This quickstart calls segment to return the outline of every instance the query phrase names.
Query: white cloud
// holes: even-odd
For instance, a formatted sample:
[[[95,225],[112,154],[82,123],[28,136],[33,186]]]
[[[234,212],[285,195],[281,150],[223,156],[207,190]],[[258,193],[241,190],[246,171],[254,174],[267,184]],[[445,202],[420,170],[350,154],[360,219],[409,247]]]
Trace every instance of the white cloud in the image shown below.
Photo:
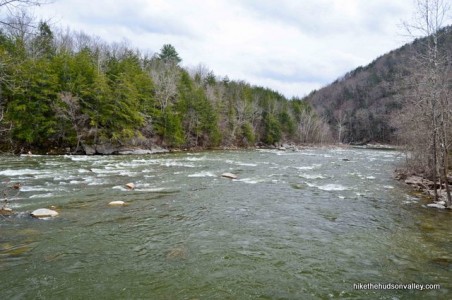
[[[410,17],[411,1],[375,0],[277,0],[217,0],[213,1],[193,0],[143,0],[111,1],[61,0],[37,9],[37,14],[54,20],[65,26],[99,36],[108,41],[128,40],[134,46],[144,50],[159,51],[163,44],[172,43],[183,59],[183,65],[192,66],[203,63],[218,75],[244,80],[256,85],[267,86],[289,96],[302,96],[314,89],[325,85],[358,66],[367,64],[377,57],[407,42],[401,38],[397,25]]]

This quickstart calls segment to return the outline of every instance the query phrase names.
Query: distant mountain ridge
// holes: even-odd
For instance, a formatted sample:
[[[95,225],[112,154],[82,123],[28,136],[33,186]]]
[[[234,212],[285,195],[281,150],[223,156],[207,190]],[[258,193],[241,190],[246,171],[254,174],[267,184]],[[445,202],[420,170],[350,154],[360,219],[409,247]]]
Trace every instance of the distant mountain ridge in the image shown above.
[[[425,38],[414,41],[379,57],[365,67],[359,67],[329,85],[311,93],[305,98],[316,110],[318,114],[324,117],[328,123],[334,136],[337,141],[347,143],[362,143],[373,142],[392,143],[396,142],[394,130],[389,121],[396,110],[403,109],[402,94],[405,87],[402,80],[410,75],[410,59],[413,55],[423,44]],[[448,58],[448,64],[451,65],[452,59],[452,26],[447,26],[439,33],[439,45]]]

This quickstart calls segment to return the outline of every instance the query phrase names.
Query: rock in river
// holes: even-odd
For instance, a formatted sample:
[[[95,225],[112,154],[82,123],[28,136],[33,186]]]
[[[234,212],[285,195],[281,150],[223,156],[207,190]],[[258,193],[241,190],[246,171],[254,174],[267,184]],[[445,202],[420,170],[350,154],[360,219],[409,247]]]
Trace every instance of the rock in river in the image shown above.
[[[4,208],[0,208],[0,215],[11,215],[13,212],[11,208],[3,207]]]
[[[227,178],[233,179],[237,179],[238,177],[237,175],[227,172],[225,173],[224,173],[220,176]]]
[[[125,202],[123,201],[112,201],[108,204],[111,206],[124,206],[125,204]]]
[[[128,189],[133,190],[135,188],[135,184],[133,183],[128,183],[125,185]]]
[[[36,218],[43,218],[54,217],[58,215],[58,211],[57,213],[56,211],[44,208],[42,208],[40,209],[35,210],[31,213],[31,217],[32,216]]]

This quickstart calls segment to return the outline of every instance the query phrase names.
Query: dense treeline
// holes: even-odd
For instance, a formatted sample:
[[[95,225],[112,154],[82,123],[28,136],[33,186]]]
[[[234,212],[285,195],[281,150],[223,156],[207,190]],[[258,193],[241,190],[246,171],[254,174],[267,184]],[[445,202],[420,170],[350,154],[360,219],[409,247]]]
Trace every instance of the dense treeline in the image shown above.
[[[407,107],[403,99],[406,90],[412,88],[406,84],[407,78],[411,78],[416,72],[412,60],[425,44],[427,38],[419,38],[413,42],[378,58],[365,67],[360,67],[348,73],[330,85],[312,93],[305,99],[315,107],[317,112],[325,118],[329,124],[335,140],[344,143],[361,143],[372,142],[395,143],[402,142],[397,133],[397,127],[391,121],[395,113]],[[447,57],[452,58],[452,27],[446,27],[440,31],[438,44]]]
[[[124,44],[106,43],[97,38],[82,33],[50,27],[46,22],[41,22],[36,26],[30,26],[32,21],[25,14],[10,22],[21,26],[4,26],[0,33],[0,78],[1,82],[0,107],[0,137],[3,150],[36,149],[46,151],[52,148],[71,148],[71,152],[81,152],[84,145],[112,144],[145,147],[157,145],[170,148],[234,146],[244,147],[259,144],[269,145],[286,142],[305,143],[327,142],[329,135],[328,126],[318,117],[307,103],[298,99],[289,100],[277,92],[240,81],[233,81],[215,76],[213,72],[202,66],[189,70],[180,66],[181,60],[175,48],[170,45],[164,45],[158,54],[151,55],[143,53]]]

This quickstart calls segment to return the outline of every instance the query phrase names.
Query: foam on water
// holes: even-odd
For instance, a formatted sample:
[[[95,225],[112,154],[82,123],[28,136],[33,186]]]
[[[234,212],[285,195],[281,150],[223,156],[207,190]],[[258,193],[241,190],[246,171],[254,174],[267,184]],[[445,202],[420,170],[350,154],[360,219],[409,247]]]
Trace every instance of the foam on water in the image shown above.
[[[193,164],[185,163],[177,161],[171,160],[170,160],[160,164],[162,165],[160,166],[173,167],[183,167],[192,168],[197,167]]]
[[[65,155],[62,157],[68,158],[73,161],[79,162],[90,161],[95,161],[99,160],[99,157],[97,156],[83,156],[79,155],[75,156],[71,155]]]
[[[311,187],[315,187],[321,190],[328,191],[344,191],[349,189],[349,188],[340,184],[334,184],[318,185],[313,184],[309,183],[306,183],[307,185]]]
[[[123,170],[119,169],[113,169],[110,167],[106,167],[105,169],[95,168],[91,169],[92,171],[93,172],[97,174],[117,174],[121,172]]]
[[[188,177],[216,177],[216,175],[211,172],[205,171],[201,172],[192,174],[189,174]]]
[[[301,177],[307,179],[325,179],[326,177],[320,174],[312,174],[302,173],[298,175]]]
[[[74,185],[78,184],[82,184],[86,182],[77,180],[72,180],[68,182],[70,183],[68,184]]]
[[[44,194],[40,194],[32,195],[28,198],[48,198],[53,197],[56,195],[53,193],[48,193]]]
[[[136,188],[135,191],[146,192],[159,192],[167,191],[171,190],[163,187],[159,187],[157,188]]]
[[[314,165],[307,166],[295,167],[295,169],[302,170],[312,170],[318,168],[322,166],[321,164],[312,164]]]
[[[86,184],[89,186],[103,185],[108,183],[108,181],[102,179],[96,178],[86,178],[84,182]]]
[[[124,191],[129,191],[129,189],[125,188],[127,187],[121,186],[113,186],[112,189]]]
[[[190,161],[204,161],[208,160],[207,157],[203,156],[201,157],[189,157],[185,158],[185,160]]]
[[[138,173],[137,172],[133,172],[124,170],[120,170],[122,171],[119,171],[119,175],[124,176],[133,177],[138,175]]]
[[[11,177],[17,176],[32,175],[37,175],[44,174],[48,175],[52,173],[48,171],[35,170],[31,169],[5,169],[7,170],[0,171],[0,175]]]
[[[255,184],[265,182],[266,180],[262,178],[243,178],[239,179],[232,180],[234,181],[241,182],[249,184]]]
[[[231,164],[239,166],[245,166],[256,167],[257,165],[258,164],[251,163],[247,163],[239,161],[228,160],[224,161],[229,164]]]
[[[20,189],[21,192],[46,192],[58,190],[58,189],[48,187],[30,186],[22,186]]]

